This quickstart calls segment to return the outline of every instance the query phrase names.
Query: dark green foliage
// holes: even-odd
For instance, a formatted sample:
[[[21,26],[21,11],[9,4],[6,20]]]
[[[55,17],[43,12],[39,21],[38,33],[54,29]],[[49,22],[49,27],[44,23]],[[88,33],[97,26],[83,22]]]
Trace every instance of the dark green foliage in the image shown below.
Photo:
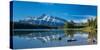
[[[81,25],[79,26],[75,25],[76,23],[75,22],[71,20],[70,22],[66,22],[64,26],[65,29],[70,28],[83,28],[85,26]]]
[[[92,19],[88,19],[87,26],[88,27],[97,28],[97,16],[95,19],[91,18]]]
[[[37,25],[25,23],[15,22],[11,24],[13,25],[10,27],[13,27],[13,29],[57,29],[57,27],[51,27],[49,26]]]

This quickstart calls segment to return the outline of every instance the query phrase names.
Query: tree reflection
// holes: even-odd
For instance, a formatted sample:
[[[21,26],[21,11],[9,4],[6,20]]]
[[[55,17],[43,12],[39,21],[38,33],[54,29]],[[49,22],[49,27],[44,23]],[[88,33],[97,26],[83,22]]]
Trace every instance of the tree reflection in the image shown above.
[[[97,30],[92,30],[88,32],[88,44],[92,44],[97,43]]]
[[[74,39],[74,35],[76,32],[76,30],[64,30],[66,36],[69,37],[69,40],[66,40],[69,42],[76,41],[76,39]]]

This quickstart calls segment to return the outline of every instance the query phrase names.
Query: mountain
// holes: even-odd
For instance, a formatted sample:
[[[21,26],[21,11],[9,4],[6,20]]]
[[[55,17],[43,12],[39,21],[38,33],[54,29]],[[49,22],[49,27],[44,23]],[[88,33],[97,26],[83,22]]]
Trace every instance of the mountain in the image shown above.
[[[30,17],[20,20],[17,22],[11,22],[14,27],[14,29],[53,29],[62,28],[63,27],[65,22],[67,21],[63,19],[58,17],[50,16],[43,14],[43,15],[36,17],[38,16],[34,17]]]
[[[21,20],[18,22],[23,23],[25,23],[37,25],[41,25],[53,27],[59,27],[64,25],[64,22],[66,22],[66,20],[56,17],[50,16],[43,14],[43,15],[36,17],[30,17],[23,19],[25,20]]]

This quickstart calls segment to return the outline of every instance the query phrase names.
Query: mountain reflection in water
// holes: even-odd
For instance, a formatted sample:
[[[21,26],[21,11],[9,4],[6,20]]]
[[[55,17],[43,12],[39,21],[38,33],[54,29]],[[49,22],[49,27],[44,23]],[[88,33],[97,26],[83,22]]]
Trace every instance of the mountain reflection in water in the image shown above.
[[[62,46],[78,45],[95,44],[97,43],[97,31],[86,32],[78,30],[61,30],[57,31],[14,31],[12,38],[13,38],[13,48],[34,48],[47,47]],[[24,47],[23,45],[24,43]]]

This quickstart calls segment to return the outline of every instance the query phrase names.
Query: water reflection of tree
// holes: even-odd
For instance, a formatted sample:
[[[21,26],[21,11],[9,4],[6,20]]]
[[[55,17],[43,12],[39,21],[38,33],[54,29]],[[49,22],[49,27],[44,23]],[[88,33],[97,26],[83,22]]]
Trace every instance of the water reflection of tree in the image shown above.
[[[30,32],[24,31],[14,31],[13,34],[13,36],[24,36],[29,34],[33,32],[31,30]]]
[[[64,30],[66,36],[70,37],[70,39],[73,39],[74,35],[76,32],[75,30]]]
[[[88,32],[88,44],[92,44],[97,43],[97,31],[95,30],[90,30],[92,31]]]

